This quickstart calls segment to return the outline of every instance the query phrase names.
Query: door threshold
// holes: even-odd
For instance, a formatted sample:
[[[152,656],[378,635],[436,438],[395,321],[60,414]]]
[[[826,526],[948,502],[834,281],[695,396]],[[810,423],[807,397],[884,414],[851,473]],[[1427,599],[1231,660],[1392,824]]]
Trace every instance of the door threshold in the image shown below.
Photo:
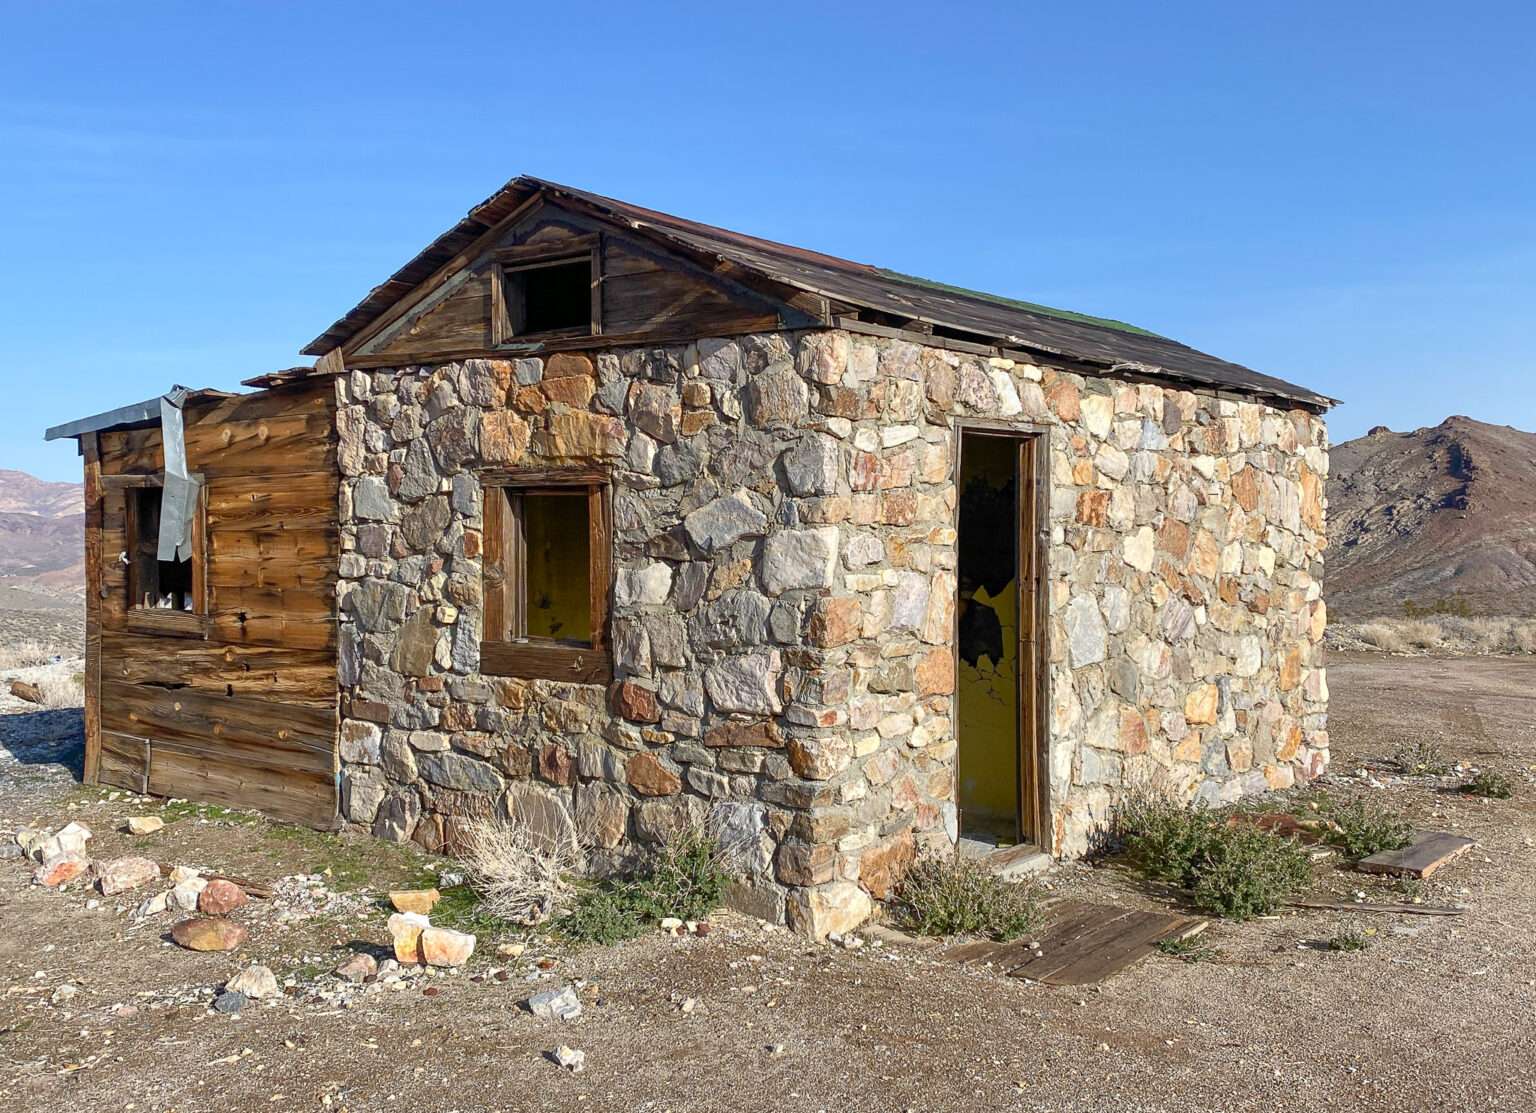
[[[1045,871],[1052,863],[1052,858],[1032,842],[1002,847],[976,838],[961,837],[957,844],[957,853],[962,857],[979,861],[988,871],[1005,880],[1016,880]]]

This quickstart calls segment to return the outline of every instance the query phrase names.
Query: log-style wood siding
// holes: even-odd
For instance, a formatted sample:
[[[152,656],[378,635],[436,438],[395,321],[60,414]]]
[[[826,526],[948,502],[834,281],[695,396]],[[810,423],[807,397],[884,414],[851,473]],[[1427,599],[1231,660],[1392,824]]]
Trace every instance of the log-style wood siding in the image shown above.
[[[158,474],[163,466],[158,428],[86,435],[87,515],[87,780],[148,792],[259,810],[274,817],[328,828],[336,822],[338,481],[333,387],[329,379],[192,405],[184,413],[188,469],[205,477],[202,527],[207,531],[206,635],[148,634],[131,628],[126,570],[118,557],[126,542],[126,477]]]

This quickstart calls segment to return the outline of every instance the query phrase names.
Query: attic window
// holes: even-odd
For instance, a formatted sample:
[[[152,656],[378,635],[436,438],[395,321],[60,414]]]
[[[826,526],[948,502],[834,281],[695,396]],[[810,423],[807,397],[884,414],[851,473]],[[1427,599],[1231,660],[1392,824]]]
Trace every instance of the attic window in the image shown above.
[[[580,244],[564,244],[557,248],[509,249],[500,254],[495,273],[495,339],[498,344],[525,338],[551,339],[592,335],[600,333],[599,252],[584,239]]]

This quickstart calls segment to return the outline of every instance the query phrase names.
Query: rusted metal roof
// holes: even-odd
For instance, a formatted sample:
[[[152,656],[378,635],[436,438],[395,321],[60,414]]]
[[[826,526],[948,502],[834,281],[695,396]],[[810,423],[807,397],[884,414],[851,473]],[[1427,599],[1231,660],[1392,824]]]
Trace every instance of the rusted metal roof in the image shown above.
[[[537,193],[582,207],[603,218],[686,251],[728,261],[772,281],[844,303],[1003,346],[1056,355],[1118,373],[1170,378],[1216,388],[1293,400],[1314,407],[1332,406],[1334,399],[1310,389],[1213,356],[1134,326],[946,285],[700,223],[532,177],[517,177],[474,209],[305,348],[305,354],[321,355],[343,344],[447,262]]]

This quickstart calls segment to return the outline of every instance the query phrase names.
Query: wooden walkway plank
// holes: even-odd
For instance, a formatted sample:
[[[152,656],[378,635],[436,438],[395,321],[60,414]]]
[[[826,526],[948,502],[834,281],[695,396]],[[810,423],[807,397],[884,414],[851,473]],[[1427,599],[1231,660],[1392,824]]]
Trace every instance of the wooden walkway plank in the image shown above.
[[[1418,832],[1412,842],[1402,849],[1381,852],[1362,859],[1356,865],[1361,872],[1425,878],[1475,845],[1475,840],[1443,832]]]
[[[1199,918],[1095,905],[1084,905],[1071,918],[1070,924],[1063,919],[1060,930],[1051,929],[1040,941],[1039,951],[1008,971],[1009,975],[1053,985],[1079,985],[1096,983],[1147,956],[1162,939],[1189,937],[1204,929],[1209,922]]]

